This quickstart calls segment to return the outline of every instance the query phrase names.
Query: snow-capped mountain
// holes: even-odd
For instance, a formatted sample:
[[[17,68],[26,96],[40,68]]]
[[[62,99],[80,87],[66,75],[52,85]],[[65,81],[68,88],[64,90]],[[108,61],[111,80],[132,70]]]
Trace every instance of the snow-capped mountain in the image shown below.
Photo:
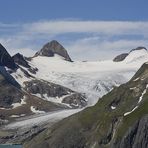
[[[76,61],[70,62],[70,58],[65,48],[56,41],[51,41],[43,46],[43,47],[40,51],[36,53],[34,57],[28,59],[20,57],[21,62],[17,59],[15,54],[14,59],[20,67],[16,72],[11,74],[22,87],[25,81],[31,81],[35,79],[40,79],[67,87],[73,90],[86,95],[88,101],[88,105],[94,105],[98,100],[102,96],[111,90],[114,86],[118,86],[123,83],[127,82],[135,73],[143,63],[148,61],[148,50],[144,47],[139,47],[135,49],[130,51],[127,55],[125,59],[119,62],[115,62],[115,60],[98,61],[92,62],[86,62]],[[52,100],[47,97],[46,98],[48,100]],[[47,93],[43,95],[48,96]]]
[[[49,105],[44,106],[43,104],[48,103],[51,107],[53,103],[54,109],[65,108],[80,108],[86,106],[91,106],[95,104],[98,100],[101,97],[111,90],[115,87],[120,85],[128,81],[135,73],[143,63],[148,61],[148,51],[144,48],[138,48],[129,52],[125,59],[119,62],[116,62],[112,60],[90,62],[72,61],[65,48],[56,41],[52,41],[43,46],[40,51],[35,54],[35,56],[27,58],[22,55],[18,53],[12,57],[9,54],[9,58],[12,62],[10,63],[14,65],[10,67],[6,64],[2,66],[4,72],[0,72],[4,77],[8,76],[12,78],[20,87],[21,91],[25,97],[28,93],[30,98],[35,98],[30,102],[29,100],[28,104],[31,104],[26,108],[29,110],[29,114],[32,113],[41,113],[51,111],[46,107]],[[8,106],[8,108],[13,106],[13,103],[21,103],[23,97],[15,102],[12,101]],[[40,99],[43,105],[39,105]],[[1,105],[1,109],[6,107]],[[38,103],[34,103],[37,105],[33,105],[34,101]],[[12,82],[11,85],[15,85]],[[36,97],[38,101],[35,101]],[[19,105],[22,107],[23,105]]]
[[[102,96],[111,90],[114,86],[118,86],[123,83],[127,82],[135,73],[143,63],[148,61],[148,52],[144,47],[142,48],[136,48],[136,49],[129,52],[129,53],[124,60],[120,62],[116,62],[111,60],[102,61],[88,62],[75,61],[71,62],[64,60],[66,58],[59,54],[55,53],[53,57],[48,57],[43,55],[39,55],[34,57],[29,61],[28,62],[31,67],[37,69],[37,72],[35,74],[31,74],[28,70],[27,68],[21,67],[24,69],[30,74],[34,77],[38,79],[42,79],[47,81],[62,85],[80,93],[84,93],[86,96],[88,100],[88,105],[94,105],[98,100],[98,98]],[[16,79],[22,86],[23,80],[19,79],[16,78]],[[14,75],[14,77],[18,76],[17,75],[17,71]],[[22,74],[22,78],[26,79]],[[20,75],[20,73],[18,70],[18,74]],[[43,48],[41,50],[43,53]],[[30,78],[27,80],[30,81]]]
[[[143,63],[148,62],[148,52],[146,48],[140,47],[130,51],[122,60],[112,60],[88,62],[76,61],[72,61],[65,48],[56,41],[53,41],[48,43],[38,52],[32,57],[25,57],[19,53],[11,57],[2,45],[2,51],[0,55],[1,60],[0,67],[0,88],[4,91],[0,91],[0,124],[8,124],[3,130],[14,129],[18,129],[17,133],[13,133],[14,139],[10,138],[6,139],[7,142],[13,142],[17,140],[25,140],[26,138],[43,130],[45,125],[50,121],[50,125],[70,115],[80,111],[86,107],[91,106],[97,103],[100,97],[102,97],[114,88],[130,80]],[[109,107],[114,110],[116,104],[114,103]],[[7,137],[12,137],[9,132]],[[0,142],[3,141],[3,137],[0,138]],[[4,50],[6,54],[2,54]]]
[[[117,62],[126,61],[124,60],[129,61],[127,60],[132,61],[135,59],[136,60],[140,60],[138,59],[145,60],[142,58],[147,58],[147,49],[144,47],[138,47],[134,49],[133,49],[128,53],[124,53],[117,56],[112,60],[115,62]]]

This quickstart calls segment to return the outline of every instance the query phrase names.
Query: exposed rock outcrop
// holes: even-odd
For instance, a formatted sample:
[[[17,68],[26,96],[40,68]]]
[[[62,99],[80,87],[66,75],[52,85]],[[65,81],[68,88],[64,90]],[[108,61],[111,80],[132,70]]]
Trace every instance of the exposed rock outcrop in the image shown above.
[[[15,63],[17,63],[17,64],[27,68],[30,68],[30,66],[27,61],[26,61],[24,56],[22,54],[18,53],[16,54],[12,57]]]
[[[122,54],[121,54],[117,56],[112,60],[115,62],[119,62],[124,60],[128,55],[128,53],[124,53]]]
[[[52,57],[56,54],[62,56],[66,60],[71,62],[72,61],[66,50],[60,43],[55,40],[54,40],[50,42],[46,44],[45,44],[41,50],[34,55],[37,56],[43,56]]]
[[[19,92],[19,89],[12,85],[1,75],[0,76],[0,107],[3,108],[11,108],[13,103],[21,102],[21,98],[23,98],[23,94],[20,90]]]

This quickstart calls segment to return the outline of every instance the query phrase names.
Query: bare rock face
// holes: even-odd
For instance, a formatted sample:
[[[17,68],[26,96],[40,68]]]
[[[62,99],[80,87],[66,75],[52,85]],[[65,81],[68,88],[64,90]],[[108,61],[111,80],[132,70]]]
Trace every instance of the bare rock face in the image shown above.
[[[30,68],[30,66],[27,61],[26,61],[24,56],[19,53],[16,54],[12,57],[15,63],[17,63],[17,64],[27,68]]]
[[[145,116],[135,123],[128,131],[125,135],[120,142],[118,141],[115,145],[114,143],[113,148],[147,148],[148,146],[148,115],[146,116]]]
[[[18,68],[17,67],[13,59],[2,45],[0,43],[0,66],[5,66],[9,68],[14,70],[14,69]]]
[[[56,54],[59,55],[65,58],[65,60],[72,62],[70,61],[72,61],[67,52],[65,48],[58,42],[54,40],[50,42],[46,44],[45,44],[41,50],[34,55],[37,56],[42,56],[53,57],[55,53]]]
[[[128,55],[128,53],[124,53],[122,54],[121,54],[117,56],[112,60],[115,62],[119,62],[124,60]]]
[[[0,74],[0,107],[5,108],[9,108],[13,107],[11,105],[14,103],[21,102],[21,97],[22,99],[23,95],[19,89],[12,85]]]

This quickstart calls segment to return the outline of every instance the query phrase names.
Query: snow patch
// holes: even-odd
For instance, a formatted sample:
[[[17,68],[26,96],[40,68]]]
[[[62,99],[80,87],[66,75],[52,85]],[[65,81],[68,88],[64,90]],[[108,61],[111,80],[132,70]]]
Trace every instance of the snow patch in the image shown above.
[[[132,109],[132,111],[124,113],[124,116],[126,116],[130,114],[135,111],[138,107],[137,105],[136,107]]]
[[[136,87],[135,87],[131,88],[129,89],[132,90],[136,89]]]
[[[23,104],[19,103],[14,103],[12,104],[13,108],[13,109],[21,106]]]
[[[42,114],[46,112],[44,111],[37,110],[34,106],[33,106],[31,106],[30,109],[33,113]]]
[[[142,101],[143,97],[145,94],[147,90],[148,86],[148,85],[147,83],[146,88],[142,93],[142,94],[139,99],[138,103],[140,103]]]
[[[13,109],[21,106],[27,103],[25,102],[26,98],[25,95],[22,100],[21,98],[21,102],[19,103],[14,103],[12,104],[13,108]]]
[[[117,108],[115,106],[111,106],[112,111],[113,110]]]
[[[13,118],[17,118],[25,116],[25,114],[20,114],[22,115],[12,115],[9,117]]]
[[[135,79],[132,81],[136,81],[140,79],[139,77]]]

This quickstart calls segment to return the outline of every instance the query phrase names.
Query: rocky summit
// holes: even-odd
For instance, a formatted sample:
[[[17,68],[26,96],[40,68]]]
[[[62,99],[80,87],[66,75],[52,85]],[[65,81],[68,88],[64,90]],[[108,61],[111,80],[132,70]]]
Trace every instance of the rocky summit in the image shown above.
[[[55,40],[54,40],[50,42],[46,44],[45,44],[41,50],[35,54],[35,58],[37,56],[43,56],[52,57],[56,54],[62,57],[66,60],[71,62],[72,61],[66,50],[60,43]]]

